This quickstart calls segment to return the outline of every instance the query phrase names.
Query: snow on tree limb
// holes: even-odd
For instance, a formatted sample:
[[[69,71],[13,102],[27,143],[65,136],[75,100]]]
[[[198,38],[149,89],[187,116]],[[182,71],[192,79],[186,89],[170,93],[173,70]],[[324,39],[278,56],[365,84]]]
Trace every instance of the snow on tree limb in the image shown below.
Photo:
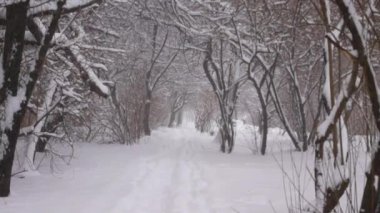
[[[329,135],[332,129],[334,124],[337,122],[347,103],[349,99],[356,90],[358,85],[356,85],[351,88],[350,89],[350,85],[346,90],[341,91],[337,98],[336,103],[331,110],[330,114],[326,117],[326,119],[322,122],[318,128],[318,136],[324,138],[325,136],[327,140],[327,135]]]
[[[358,76],[359,68],[357,63],[355,63],[349,81],[345,88],[343,88],[341,92],[340,92],[336,101],[329,114],[323,122],[319,125],[318,130],[318,138],[316,142],[316,145],[320,145],[322,146],[324,142],[332,131],[335,123],[337,122],[346,106],[347,103],[351,97],[357,90],[360,84],[360,79],[359,81]]]
[[[380,99],[379,95],[380,93],[375,72],[374,71],[367,46],[367,36],[366,38],[367,31],[359,20],[360,15],[358,14],[353,1],[347,0],[334,0],[339,8],[340,12],[344,19],[346,25],[352,35],[351,44],[353,49],[357,51],[357,60],[363,69],[364,78],[366,82],[367,90],[372,106],[372,112],[376,126],[378,131],[380,131]],[[375,179],[380,177],[380,167],[379,163],[380,157],[380,142],[376,142],[374,146],[372,157],[369,170],[367,174],[367,178],[361,203],[360,212],[374,212],[380,208],[380,204],[374,200],[374,195],[379,193],[378,184],[375,184]]]
[[[71,46],[67,48],[65,48],[65,52],[70,56],[74,64],[81,72],[84,79],[89,81],[90,86],[91,90],[103,97],[108,97],[110,94],[110,90],[98,77],[93,70],[90,65],[91,63],[87,61],[84,57],[80,52],[79,48],[76,46]]]
[[[127,51],[123,49],[112,48],[106,47],[97,46],[91,45],[79,44],[78,46],[82,48],[94,50],[101,51],[105,51],[117,53],[123,54],[121,53],[126,53]]]
[[[96,30],[109,35],[113,36],[117,38],[120,38],[121,37],[119,33],[111,29],[104,28],[104,26],[101,27],[93,25],[88,25],[88,27],[94,30]]]
[[[108,97],[110,93],[109,87],[104,84],[98,77],[95,72],[91,67],[92,63],[86,60],[86,59],[80,52],[79,47],[75,45],[63,34],[58,34],[60,35],[54,34],[54,38],[63,42],[64,43],[63,48],[73,62],[73,65],[79,69],[82,74],[81,76],[84,80],[89,82],[91,91],[93,91],[103,97]],[[82,28],[75,24],[73,26],[77,32],[78,37],[83,37],[84,32]],[[34,36],[40,32],[44,32],[45,30],[43,25],[38,25],[38,29],[32,32]],[[76,42],[81,38],[75,38]],[[95,64],[95,66],[99,67],[99,64]]]
[[[56,0],[52,1],[30,0],[28,12],[28,17],[36,17],[46,15],[50,15],[54,13],[57,9],[57,2]],[[62,14],[71,13],[90,6],[96,4],[98,4],[102,2],[102,0],[67,0],[62,12]],[[1,0],[0,3],[0,24],[4,24],[6,19],[6,10],[4,6],[6,6],[14,4],[25,1],[26,0]]]
[[[377,128],[380,130],[380,100],[379,95],[380,93],[378,85],[376,81],[376,75],[374,71],[373,67],[368,55],[368,50],[366,47],[366,43],[363,35],[364,29],[361,23],[359,22],[358,17],[360,17],[357,13],[355,8],[352,2],[348,0],[336,0],[336,2],[339,7],[341,11],[346,24],[350,31],[353,37],[352,41],[352,45],[354,49],[358,52],[358,60],[360,64],[363,68],[364,73],[364,77],[366,78],[369,94],[372,104],[372,108],[375,118]]]

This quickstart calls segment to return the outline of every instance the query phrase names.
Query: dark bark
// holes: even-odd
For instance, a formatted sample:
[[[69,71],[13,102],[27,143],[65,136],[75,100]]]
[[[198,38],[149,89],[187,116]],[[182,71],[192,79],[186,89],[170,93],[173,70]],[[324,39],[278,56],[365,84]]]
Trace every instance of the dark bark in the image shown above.
[[[150,122],[149,124],[150,116],[151,102],[152,96],[152,92],[148,90],[146,92],[146,100],[144,106],[144,114],[143,123],[144,131],[145,135],[151,135]]]
[[[260,133],[262,137],[261,147],[261,151],[260,149],[262,155],[265,155],[266,151],[267,143],[268,125],[268,114],[266,110],[266,108],[262,113],[262,132]]]
[[[379,94],[375,74],[372,69],[370,59],[366,50],[366,45],[362,39],[361,34],[353,19],[350,14],[349,9],[342,0],[335,0],[343,17],[344,21],[352,35],[351,43],[353,47],[358,53],[357,62],[362,66],[367,88],[368,95],[372,105],[372,112],[376,126],[378,131],[380,131],[380,105]],[[363,194],[362,201],[360,211],[364,213],[380,212],[380,204],[377,197],[379,192],[379,183],[376,187],[374,184],[376,177],[379,179],[380,177],[380,141],[379,141],[375,150],[371,164],[370,170],[367,175],[366,185]]]
[[[221,145],[221,151],[224,152],[231,153],[233,149],[234,145],[234,130],[232,117],[236,106],[237,96],[237,91],[239,87],[239,83],[233,82],[231,78],[233,75],[225,70],[227,69],[223,69],[223,64],[220,65],[220,68],[216,65],[212,58],[212,40],[209,40],[207,44],[207,49],[203,63],[203,68],[207,78],[209,81],[217,98],[221,115],[220,121]],[[221,40],[220,53],[220,62],[223,63],[223,46]],[[228,78],[226,81],[226,76]]]
[[[226,145],[225,132],[224,134],[223,129],[218,130],[220,131],[221,139],[220,144],[221,142],[220,147],[221,152],[225,153],[226,151]]]
[[[83,9],[97,4],[101,4],[104,0],[92,0],[87,2],[85,3],[87,4],[75,5],[73,6],[68,8],[66,7],[62,10],[61,14],[66,14],[78,11]],[[38,17],[42,16],[46,16],[54,14],[57,11],[53,8],[55,7],[49,7],[51,8],[45,7],[46,8],[40,7],[44,9],[39,10],[35,10],[33,13],[29,13],[28,16],[28,18]],[[6,25],[7,21],[8,20],[1,19],[0,17],[0,25]],[[37,2],[38,5],[40,6],[41,3]],[[34,9],[36,9],[36,6],[34,6]],[[46,3],[50,3],[49,1]]]
[[[143,124],[144,134],[150,136],[151,135],[151,131],[149,122],[150,118],[150,114],[153,88],[155,85],[155,83],[151,84],[151,81],[153,68],[165,45],[168,37],[168,34],[166,34],[164,41],[156,56],[156,46],[158,29],[158,25],[154,24],[153,28],[152,49],[152,55],[151,62],[149,70],[146,71],[145,76],[145,92],[146,94],[144,106]]]
[[[221,135],[221,146],[220,148],[221,152],[226,153],[231,153],[234,147],[234,129],[232,123],[232,117],[231,119],[230,117],[228,122],[223,122],[219,131],[220,131]]]
[[[10,186],[12,167],[16,145],[19,134],[21,122],[27,109],[27,105],[30,99],[35,86],[44,66],[46,55],[50,47],[50,43],[57,28],[65,0],[57,2],[57,10],[52,19],[41,46],[39,49],[38,54],[34,68],[29,74],[29,80],[26,85],[25,98],[20,104],[20,108],[17,112],[13,113],[13,122],[11,128],[5,128],[3,135],[5,134],[9,144],[6,148],[5,154],[3,158],[0,162],[0,197],[8,196],[10,192]],[[25,32],[27,19],[27,12],[29,1],[16,4],[7,7],[7,25],[5,38],[4,55],[3,61],[5,73],[4,78],[5,81],[4,86],[7,92],[7,96],[18,96],[19,80],[19,76],[23,50]]]
[[[4,85],[2,89],[3,93],[3,97],[8,96],[17,96],[18,88],[18,83],[21,66],[22,56],[24,45],[24,39],[26,26],[27,12],[29,1],[7,6],[6,11],[6,17],[7,21],[3,56],[4,80]],[[2,134],[6,134],[2,138],[0,142],[9,144],[5,146],[5,152],[0,161],[0,197],[4,197],[9,196],[10,192],[11,175],[15,150],[21,122],[22,112],[19,111],[13,115],[13,123],[11,129],[6,128]]]
[[[315,157],[314,155],[316,165],[322,161],[324,157],[323,147],[326,140],[328,139],[329,135],[333,133],[335,125],[345,109],[348,101],[350,100],[352,96],[358,89],[358,85],[356,85],[357,78],[358,74],[358,63],[354,63],[351,76],[348,84],[346,89],[344,88],[345,92],[341,91],[341,95],[343,95],[342,99],[335,104],[339,105],[333,106],[333,110],[336,113],[332,115],[334,117],[326,118],[332,121],[332,122],[328,124],[326,131],[318,135],[317,139],[315,143]],[[325,195],[325,200],[323,205],[323,209],[333,209],[336,207],[332,205],[337,204],[344,191],[341,193],[337,191],[333,191],[329,193],[334,195],[329,197]],[[316,166],[315,165],[314,176],[316,192],[319,190],[325,190],[321,189],[322,183],[319,182],[323,174],[320,167]],[[339,186],[336,190],[346,189],[348,187],[341,188]],[[331,187],[330,189],[325,189],[332,191]]]
[[[365,185],[364,192],[362,199],[361,207],[360,208],[360,212],[367,213],[377,212],[376,213],[380,212],[377,206],[378,205],[379,193],[378,195],[379,192],[374,185],[375,183],[374,175],[370,173],[367,173],[366,176],[367,180]]]
[[[294,95],[296,106],[296,111],[298,115],[299,123],[297,129],[298,129],[297,132],[299,141],[302,141],[302,151],[307,151],[308,147],[308,139],[306,125],[306,117],[304,105],[303,101],[301,97],[300,91],[295,84],[294,80],[293,83],[293,89],[295,96]]]
[[[38,25],[33,18],[28,18],[27,22],[27,26],[29,30],[33,35],[38,44],[40,45],[42,41],[43,37],[43,33]]]
[[[235,134],[233,124],[232,118],[230,117],[228,122],[227,123],[227,127],[228,133],[226,135],[226,141],[228,145],[227,153],[231,153],[234,147]]]
[[[262,88],[256,81],[256,80],[251,77],[251,75],[249,75],[249,78],[253,84],[256,90],[257,96],[258,96],[261,108],[261,112],[259,124],[259,129],[261,137],[261,144],[260,153],[265,156],[267,144],[268,124],[268,120],[269,118],[267,110],[267,104],[264,97],[263,93]],[[261,82],[264,82],[266,77],[266,73],[262,78],[263,78]]]
[[[50,115],[54,118],[48,119],[47,120],[47,121],[43,126],[41,130],[41,132],[43,132],[54,133],[59,126],[63,121],[64,115],[62,114],[57,114],[55,115]],[[51,137],[52,136],[45,135],[40,137],[39,138],[36,145],[36,152],[45,152],[46,148],[46,145]]]
[[[334,188],[328,188],[326,191],[326,195],[324,207],[323,212],[326,213],[333,211],[333,210],[339,202],[340,197],[343,195],[348,186],[351,180],[347,179],[345,180],[344,180],[340,183]]]

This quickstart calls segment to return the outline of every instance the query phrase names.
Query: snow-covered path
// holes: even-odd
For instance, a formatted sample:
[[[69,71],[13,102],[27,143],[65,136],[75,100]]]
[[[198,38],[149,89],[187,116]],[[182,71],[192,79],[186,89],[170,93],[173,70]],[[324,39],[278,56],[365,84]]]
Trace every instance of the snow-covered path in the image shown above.
[[[0,213],[28,212],[49,213],[103,212],[120,213],[177,213],[195,212],[199,213],[212,212],[274,212],[273,208],[278,212],[287,212],[286,205],[283,195],[282,175],[280,169],[272,157],[253,156],[247,149],[238,149],[231,155],[221,154],[218,149],[218,145],[212,142],[213,138],[207,135],[198,133],[192,128],[170,129],[164,128],[154,132],[150,138],[144,138],[141,144],[130,147],[117,145],[80,144],[75,158],[72,163],[61,175],[53,176],[48,173],[22,179],[14,178],[12,185],[12,196],[5,199],[0,199]]]
[[[117,202],[111,212],[150,212],[154,211],[159,212],[212,212],[207,204],[207,195],[203,190],[207,184],[201,175],[202,171],[196,159],[194,159],[195,154],[201,151],[201,145],[191,138],[186,138],[184,134],[177,137],[171,138],[171,142],[161,151],[140,161],[138,166],[140,169],[137,174],[135,179],[132,181],[133,185],[131,192]]]

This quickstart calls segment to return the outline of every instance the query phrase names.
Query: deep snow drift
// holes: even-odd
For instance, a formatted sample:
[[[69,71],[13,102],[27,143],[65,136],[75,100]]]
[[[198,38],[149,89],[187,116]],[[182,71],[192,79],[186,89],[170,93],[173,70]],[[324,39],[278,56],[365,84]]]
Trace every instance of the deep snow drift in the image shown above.
[[[208,134],[201,134],[191,127],[184,127],[176,129],[162,128],[153,132],[152,136],[144,138],[140,144],[132,146],[114,145],[84,144],[77,144],[75,157],[70,166],[63,168],[64,172],[53,175],[48,172],[35,176],[28,176],[22,179],[15,177],[12,181],[12,195],[8,198],[0,199],[0,213],[36,212],[41,213],[80,213],[102,213],[106,212],[121,213],[164,213],[177,212],[181,213],[226,212],[288,212],[287,203],[294,194],[294,186],[297,185],[303,192],[302,197],[312,201],[313,197],[313,183],[306,168],[299,170],[296,175],[291,169],[293,165],[309,164],[312,160],[307,158],[308,154],[295,153],[289,155],[290,145],[280,131],[272,130],[269,139],[269,152],[267,156],[253,155],[250,148],[252,144],[247,144],[245,139],[252,136],[242,134],[238,135],[238,142],[234,152],[230,154],[223,154],[219,152],[219,147]],[[287,178],[293,179],[293,183],[286,182]],[[286,200],[284,191],[288,192]]]

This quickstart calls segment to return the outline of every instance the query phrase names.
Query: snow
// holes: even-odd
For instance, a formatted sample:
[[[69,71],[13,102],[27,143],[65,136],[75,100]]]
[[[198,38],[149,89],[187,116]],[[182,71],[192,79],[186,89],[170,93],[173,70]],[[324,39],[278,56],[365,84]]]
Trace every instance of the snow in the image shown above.
[[[328,107],[332,107],[331,98],[331,94],[330,87],[331,89],[330,82],[330,71],[331,73],[330,66],[330,59],[328,47],[329,45],[328,41],[325,37],[324,42],[324,77],[325,79],[323,85],[323,96],[324,96],[327,103]]]
[[[21,104],[22,102],[25,98],[25,90],[21,89],[17,92],[19,93],[15,96],[9,95],[8,94],[5,106],[5,120],[3,125],[2,126],[3,129],[11,129],[13,124],[13,120],[14,114],[20,110],[21,110]]]
[[[182,213],[191,212],[203,213],[210,212],[226,213],[233,212],[247,213],[252,211],[261,213],[272,212],[288,212],[287,201],[284,192],[285,188],[288,195],[292,193],[289,177],[294,177],[303,191],[303,196],[312,202],[314,198],[314,184],[306,167],[296,175],[291,173],[294,166],[299,167],[309,165],[309,169],[313,168],[311,153],[288,153],[292,146],[287,136],[282,134],[283,130],[277,128],[269,130],[268,146],[269,156],[253,155],[249,147],[250,140],[249,131],[258,129],[238,121],[236,125],[237,129],[237,144],[232,154],[222,154],[219,150],[219,144],[213,142],[213,136],[197,132],[190,123],[178,129],[162,128],[152,132],[152,136],[143,138],[140,144],[132,146],[86,143],[77,143],[74,158],[69,166],[59,163],[59,171],[51,175],[50,164],[43,164],[39,169],[40,175],[29,175],[24,178],[13,178],[11,197],[0,199],[0,208],[2,213],[34,212],[77,213],[85,212],[100,213],[104,212],[119,213],[127,212],[136,213],[152,212],[157,213],[178,212]]]
[[[330,114],[326,117],[324,121],[319,125],[317,130],[318,136],[322,136],[325,135],[330,125],[335,123],[334,120],[340,104],[347,95],[347,91],[346,90],[342,90],[344,91],[340,92],[336,100],[336,102],[331,110]]]
[[[53,11],[57,9],[57,1],[32,0],[30,0],[28,14],[28,16],[32,16],[37,14],[41,14],[47,11]],[[65,10],[71,10],[73,9],[82,7],[86,5],[89,5],[95,2],[95,0],[66,0],[64,7]],[[18,3],[21,2],[25,2],[25,0],[0,0],[0,20],[5,20],[6,18],[6,13],[5,6]]]
[[[104,64],[98,63],[93,63],[89,65],[93,66],[92,67],[100,69],[107,72],[108,70],[108,69]]]
[[[90,45],[80,44],[79,47],[87,49],[89,49],[101,51],[106,51],[118,53],[126,53],[126,50],[114,48],[103,47],[99,46]]]
[[[35,166],[33,163],[34,155],[36,147],[38,140],[38,136],[42,135],[41,133],[43,126],[45,123],[47,118],[46,115],[51,111],[54,106],[53,102],[54,100],[54,95],[58,86],[57,82],[50,75],[49,83],[45,96],[45,98],[41,106],[37,108],[37,123],[34,124],[33,133],[27,136],[28,146],[26,151],[26,155],[24,161],[24,169],[27,171],[33,171],[35,170]]]
[[[365,40],[363,34],[364,33],[363,28],[359,20],[357,19],[360,17],[357,13],[353,2],[349,0],[343,0],[343,2],[346,6],[348,9],[350,16],[350,17],[353,21],[353,22],[359,33],[360,38],[363,44],[365,44]]]
[[[24,2],[27,0],[1,0],[0,3],[0,7],[4,7],[8,5],[14,4],[22,2]]]
[[[0,159],[2,159],[6,153],[6,149],[8,149],[9,143],[8,137],[4,134],[4,130],[8,129],[12,129],[13,124],[14,114],[20,110],[21,108],[21,104],[25,97],[25,90],[21,88],[16,96],[12,96],[11,94],[8,94],[6,99],[5,104],[4,120],[1,121],[1,126],[0,124],[1,131],[1,135],[0,152]]]
[[[70,97],[78,101],[82,101],[83,97],[81,95],[74,91],[74,88],[64,88],[62,91],[62,93],[66,96]]]
[[[90,82],[92,82],[103,94],[108,95],[110,94],[110,92],[109,88],[105,85],[103,83],[94,72],[93,68],[92,70],[89,63],[80,52],[79,48],[76,46],[70,46],[69,48],[71,51],[74,57],[76,57],[77,62],[82,66],[84,72],[86,72]]]

